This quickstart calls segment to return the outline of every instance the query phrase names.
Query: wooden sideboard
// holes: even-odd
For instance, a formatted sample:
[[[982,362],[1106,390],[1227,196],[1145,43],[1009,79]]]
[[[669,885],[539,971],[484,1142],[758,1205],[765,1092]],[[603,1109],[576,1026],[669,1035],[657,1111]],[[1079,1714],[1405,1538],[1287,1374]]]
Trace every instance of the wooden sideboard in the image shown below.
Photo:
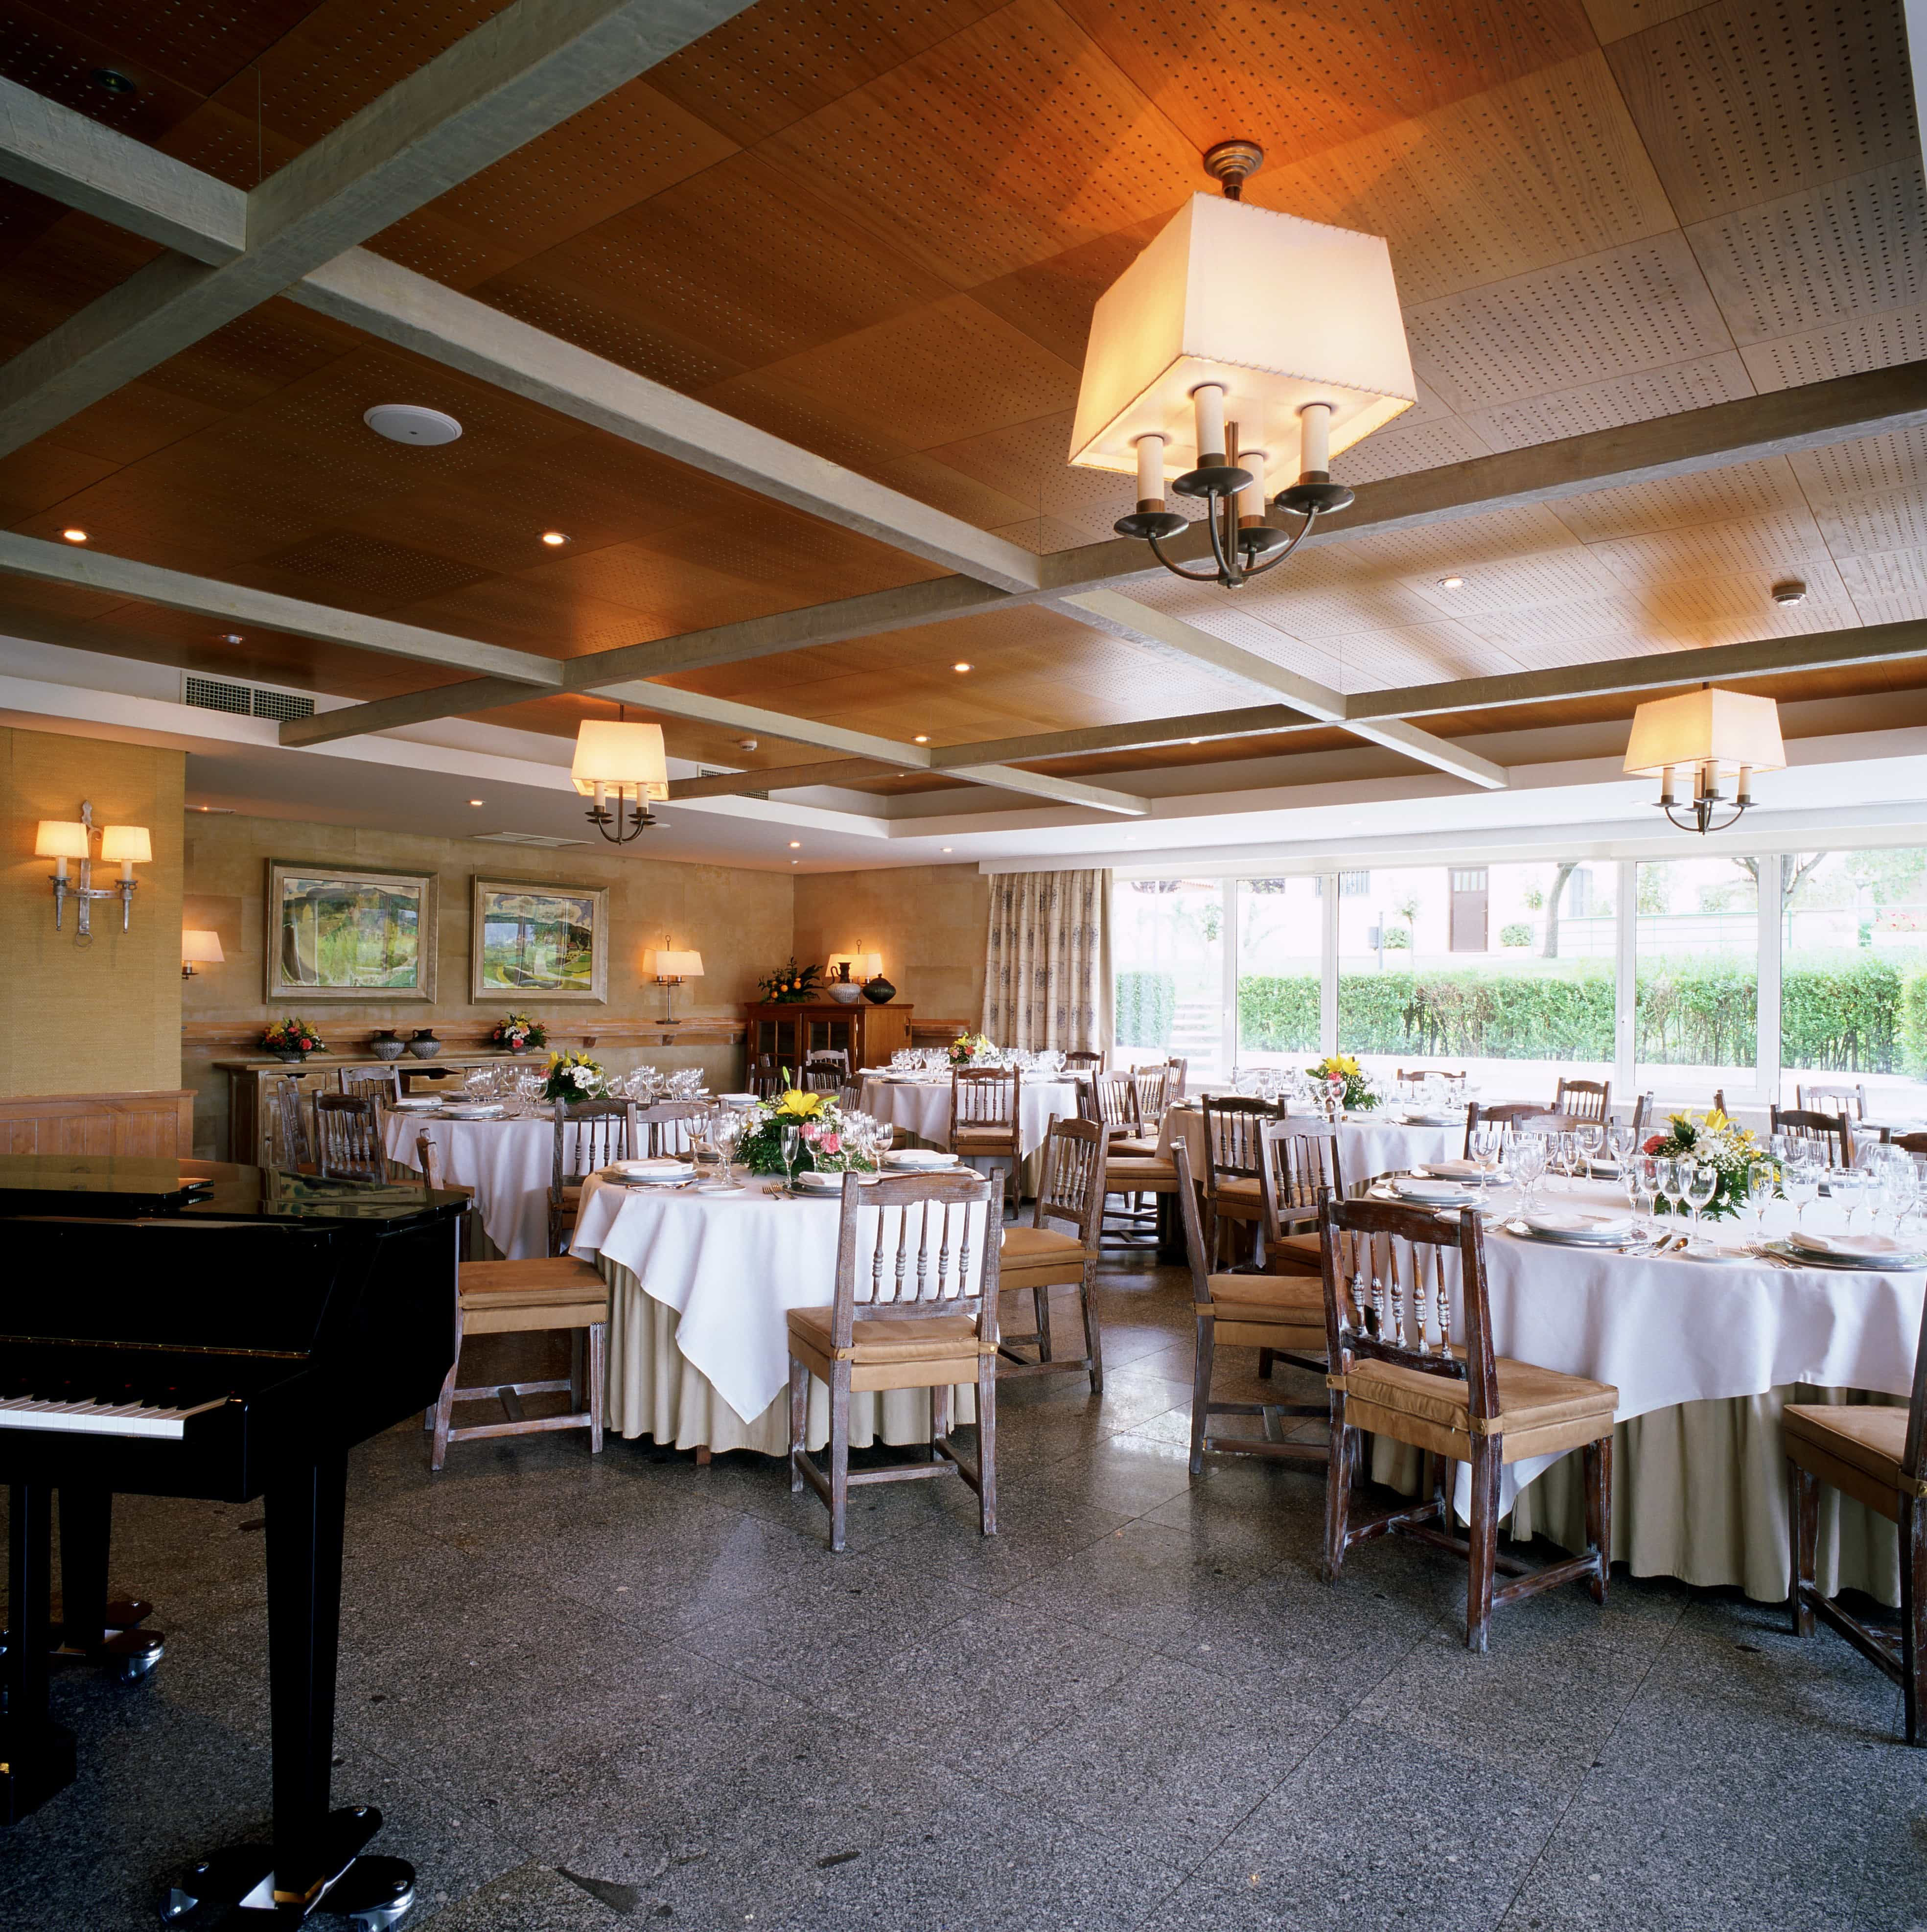
[[[12,1155],[86,1154],[128,1156],[192,1156],[194,1094],[185,1089],[130,1093],[12,1096],[0,1100],[0,1153]]]
[[[894,1052],[911,1045],[912,1006],[894,1002],[880,1006],[863,999],[849,1005],[827,1000],[754,1003],[745,1007],[746,1046],[752,1070],[764,1054],[800,1078],[802,1057],[809,1051],[842,1049],[848,1053],[852,1072],[864,1066],[887,1065]]]

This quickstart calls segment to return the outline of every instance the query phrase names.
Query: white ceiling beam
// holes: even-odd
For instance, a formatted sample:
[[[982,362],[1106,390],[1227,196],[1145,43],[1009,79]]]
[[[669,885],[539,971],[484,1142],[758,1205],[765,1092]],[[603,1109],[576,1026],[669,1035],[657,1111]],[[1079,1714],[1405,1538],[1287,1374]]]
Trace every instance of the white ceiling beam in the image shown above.
[[[542,688],[503,679],[464,680],[457,686],[432,687],[420,692],[318,712],[305,718],[284,720],[279,736],[283,746],[308,748],[461,715],[450,711],[447,693],[456,690],[473,694],[472,708],[478,711],[499,709],[556,693],[556,687]]]
[[[1509,782],[1502,767],[1409,725],[1394,722],[1352,720],[1344,695],[1243,650],[1184,620],[1106,589],[1051,600],[1050,607],[1106,632],[1205,667],[1274,694],[1307,716],[1334,725],[1486,790],[1503,789]]]
[[[703,472],[1003,590],[1033,589],[1038,582],[1037,558],[1018,546],[832,462],[365,250],[356,249],[312,272],[290,294],[307,307]]]
[[[245,245],[248,195],[242,190],[0,76],[0,177],[150,239],[207,265],[218,265],[241,254]]]
[[[510,694],[492,698],[493,704],[516,701],[515,687],[523,698],[560,688],[561,665],[558,661],[449,634],[181,573],[84,548],[0,531],[0,572],[125,597],[139,602],[257,626],[503,680]]]
[[[161,255],[0,368],[0,455],[13,451],[116,391],[561,122],[742,10],[748,0],[517,0],[290,161],[248,196],[243,251],[214,266],[173,252]]]
[[[1215,711],[936,748],[933,764],[937,770],[989,760],[1007,763],[1217,741],[1317,728],[1316,722],[1283,705],[1268,705],[1237,710]]]
[[[845,784],[887,775],[878,760],[863,759],[843,759],[811,764],[713,773],[695,778],[671,778],[670,801],[739,796]]]

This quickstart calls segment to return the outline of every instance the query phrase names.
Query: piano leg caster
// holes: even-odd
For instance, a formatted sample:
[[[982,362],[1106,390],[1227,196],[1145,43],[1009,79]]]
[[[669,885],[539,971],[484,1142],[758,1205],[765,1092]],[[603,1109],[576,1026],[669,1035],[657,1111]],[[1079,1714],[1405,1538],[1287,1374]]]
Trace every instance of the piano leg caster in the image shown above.
[[[373,1807],[356,1807],[333,1811],[323,1830],[322,1867],[332,1873],[298,1898],[277,1893],[272,1846],[251,1844],[229,1848],[196,1864],[163,1896],[159,1916],[166,1925],[225,1922],[227,1915],[244,1925],[250,1918],[296,1924],[317,1911],[350,1918],[362,1932],[388,1932],[416,1902],[413,1868],[398,1858],[358,1854],[381,1827],[381,1814]]]
[[[106,1604],[104,1624],[98,1632],[65,1624],[61,1630],[62,1641],[51,1653],[55,1662],[83,1662],[104,1667],[124,1685],[135,1683],[149,1674],[165,1653],[162,1633],[137,1628],[152,1612],[153,1606],[141,1600],[119,1600]]]

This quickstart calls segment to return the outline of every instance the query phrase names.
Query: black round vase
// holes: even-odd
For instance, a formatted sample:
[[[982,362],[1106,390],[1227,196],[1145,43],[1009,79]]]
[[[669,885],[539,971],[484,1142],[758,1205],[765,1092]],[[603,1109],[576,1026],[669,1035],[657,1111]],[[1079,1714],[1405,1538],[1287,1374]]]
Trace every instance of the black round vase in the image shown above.
[[[862,989],[864,998],[875,1004],[880,1004],[886,1003],[893,998],[897,988],[880,974],[864,985]]]

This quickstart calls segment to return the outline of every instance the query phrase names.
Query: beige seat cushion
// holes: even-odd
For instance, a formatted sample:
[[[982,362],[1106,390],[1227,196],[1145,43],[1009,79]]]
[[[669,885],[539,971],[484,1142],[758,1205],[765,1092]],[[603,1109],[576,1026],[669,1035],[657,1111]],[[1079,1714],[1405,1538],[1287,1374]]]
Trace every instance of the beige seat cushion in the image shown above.
[[[879,1318],[855,1322],[848,1359],[853,1390],[871,1390],[950,1385],[976,1380],[979,1355],[995,1353],[989,1344],[979,1342],[974,1319],[965,1315],[923,1318]],[[830,1307],[823,1306],[790,1310],[787,1319],[790,1352],[821,1380],[830,1382],[835,1364]]]
[[[1077,1282],[1082,1280],[1088,1256],[1076,1235],[1047,1228],[1014,1226],[1003,1230],[1000,1263],[1000,1286],[1004,1288],[1025,1288]]]
[[[1112,1156],[1106,1159],[1106,1182],[1108,1192],[1175,1192],[1177,1186],[1176,1170],[1172,1162],[1132,1156],[1120,1158]]]
[[[1266,1244],[1268,1264],[1281,1273],[1307,1274],[1316,1278],[1322,1275],[1322,1246],[1320,1236],[1315,1233],[1284,1234]]]
[[[1256,1178],[1231,1178],[1212,1180],[1207,1186],[1207,1196],[1220,1218],[1241,1220],[1256,1220],[1262,1217],[1262,1208],[1259,1184]]]
[[[1006,1127],[965,1127],[956,1129],[951,1136],[952,1150],[959,1152],[980,1150],[988,1152],[1010,1152],[1013,1142],[1013,1130]]]
[[[552,1328],[580,1328],[608,1319],[608,1289],[595,1266],[576,1257],[562,1256],[551,1258],[463,1263],[458,1271],[458,1290],[464,1333],[522,1333]]]
[[[1221,1274],[1208,1276],[1211,1301],[1206,1313],[1214,1321],[1217,1342],[1226,1345],[1324,1351],[1327,1341],[1322,1280],[1314,1276],[1262,1274]]]
[[[1782,1413],[1785,1451],[1795,1463],[1892,1520],[1897,1520],[1901,1500],[1911,1498],[1914,1486],[1903,1478],[1901,1466],[1908,1417],[1905,1406],[1854,1405],[1789,1405]]]
[[[1531,1456],[1559,1453],[1610,1435],[1619,1391],[1610,1386],[1502,1357],[1496,1360],[1499,1415],[1481,1432],[1503,1434],[1502,1460],[1508,1464]],[[1385,1362],[1358,1361],[1342,1382],[1349,1396],[1347,1423],[1462,1461],[1469,1460],[1472,1437],[1468,1416],[1469,1384]]]
[[[1109,1142],[1109,1152],[1115,1156],[1154,1159],[1157,1158],[1158,1137],[1154,1134],[1140,1137],[1116,1137]]]

